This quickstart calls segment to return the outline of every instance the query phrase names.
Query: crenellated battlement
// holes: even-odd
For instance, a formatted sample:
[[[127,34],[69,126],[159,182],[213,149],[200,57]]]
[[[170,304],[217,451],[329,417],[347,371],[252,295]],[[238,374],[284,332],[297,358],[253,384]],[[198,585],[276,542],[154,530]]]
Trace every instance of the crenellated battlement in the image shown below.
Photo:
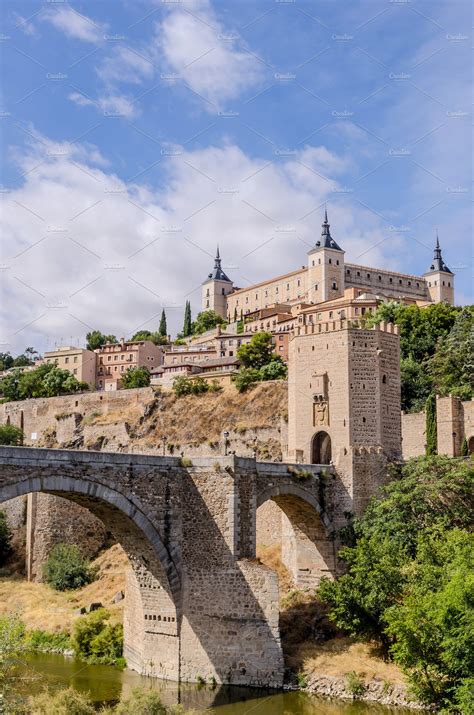
[[[295,328],[294,335],[290,337],[290,340],[303,335],[315,335],[325,333],[347,330],[356,330],[379,331],[390,334],[399,335],[399,327],[395,324],[385,322],[381,322],[369,328],[365,325],[363,321],[355,320],[340,319],[329,321],[303,324],[299,325]]]

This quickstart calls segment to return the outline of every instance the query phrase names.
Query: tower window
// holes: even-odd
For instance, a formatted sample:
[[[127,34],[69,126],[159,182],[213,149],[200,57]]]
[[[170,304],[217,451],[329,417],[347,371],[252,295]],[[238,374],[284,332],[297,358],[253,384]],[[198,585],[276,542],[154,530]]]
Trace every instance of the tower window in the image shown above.
[[[226,289],[222,288],[222,295],[225,295],[225,290]]]
[[[382,276],[379,275],[378,278],[379,282],[380,281],[382,280]]]
[[[390,284],[391,283],[393,283],[393,280],[391,276],[389,279]]]
[[[336,264],[339,265],[339,260],[336,260]]]
[[[399,283],[401,286],[402,282],[402,279],[399,279]]]
[[[337,283],[334,281],[332,284],[332,288],[333,290],[337,290]]]
[[[328,262],[330,263],[328,264],[332,264],[332,260],[330,257]]]
[[[367,273],[367,279],[370,279],[370,273]]]
[[[351,272],[350,269],[347,269],[346,272],[349,276]]]

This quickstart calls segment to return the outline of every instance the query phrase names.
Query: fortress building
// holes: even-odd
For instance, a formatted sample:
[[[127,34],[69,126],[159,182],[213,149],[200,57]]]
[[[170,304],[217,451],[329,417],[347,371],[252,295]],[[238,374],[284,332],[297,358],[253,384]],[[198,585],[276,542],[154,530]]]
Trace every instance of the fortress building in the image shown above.
[[[259,318],[261,312],[278,306],[280,314],[285,312],[290,318],[301,310],[312,313],[317,309],[330,310],[333,304],[336,310],[341,310],[341,303],[352,303],[355,299],[376,298],[380,301],[395,300],[422,305],[441,302],[454,303],[454,275],[443,260],[438,237],[431,266],[423,276],[419,276],[359,265],[346,262],[344,249],[332,238],[326,210],[325,212],[321,236],[307,255],[307,265],[283,275],[243,288],[238,288],[222,269],[221,258],[218,249],[213,270],[202,285],[202,310],[212,309],[230,322],[236,321],[246,316]],[[323,314],[320,319],[325,320],[330,316]]]

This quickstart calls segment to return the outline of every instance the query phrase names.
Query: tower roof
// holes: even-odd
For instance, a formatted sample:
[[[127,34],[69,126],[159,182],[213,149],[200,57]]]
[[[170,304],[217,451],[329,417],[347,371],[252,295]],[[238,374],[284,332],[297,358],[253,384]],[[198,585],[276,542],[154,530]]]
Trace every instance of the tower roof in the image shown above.
[[[225,273],[222,268],[220,254],[219,250],[219,246],[217,246],[216,256],[215,257],[214,268],[212,272],[208,274],[208,279],[219,280],[223,281],[232,282]]]
[[[434,254],[433,261],[430,267],[428,272],[440,272],[453,273],[444,262],[442,256],[441,247],[440,247],[438,234],[437,232],[436,241],[436,245],[434,250]]]
[[[328,221],[327,213],[327,209],[325,209],[324,220],[322,224],[321,239],[316,242],[316,247],[319,248],[333,248],[331,249],[342,251],[339,245],[335,242],[330,233],[330,225]]]

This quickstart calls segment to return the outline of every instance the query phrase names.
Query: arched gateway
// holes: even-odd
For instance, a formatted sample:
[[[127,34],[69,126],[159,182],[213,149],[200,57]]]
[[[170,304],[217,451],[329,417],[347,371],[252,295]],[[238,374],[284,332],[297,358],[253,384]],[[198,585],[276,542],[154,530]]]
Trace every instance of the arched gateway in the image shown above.
[[[278,625],[278,585],[276,575],[255,560],[255,526],[257,505],[266,499],[274,499],[288,515],[293,526],[293,552],[297,570],[304,550],[324,542],[322,534],[330,532],[332,526],[317,501],[320,490],[318,467],[306,473],[303,484],[297,466],[265,463],[235,457],[196,459],[191,467],[184,468],[178,458],[0,446],[0,502],[30,493],[42,492],[70,499],[94,513],[114,535],[129,556],[132,569],[127,585],[124,622],[125,654],[129,667],[146,674],[173,679],[195,681],[199,677],[244,685],[280,686],[283,678],[283,662]]]
[[[330,464],[332,457],[331,436],[325,431],[318,431],[313,437],[311,447],[311,462],[314,464]]]

